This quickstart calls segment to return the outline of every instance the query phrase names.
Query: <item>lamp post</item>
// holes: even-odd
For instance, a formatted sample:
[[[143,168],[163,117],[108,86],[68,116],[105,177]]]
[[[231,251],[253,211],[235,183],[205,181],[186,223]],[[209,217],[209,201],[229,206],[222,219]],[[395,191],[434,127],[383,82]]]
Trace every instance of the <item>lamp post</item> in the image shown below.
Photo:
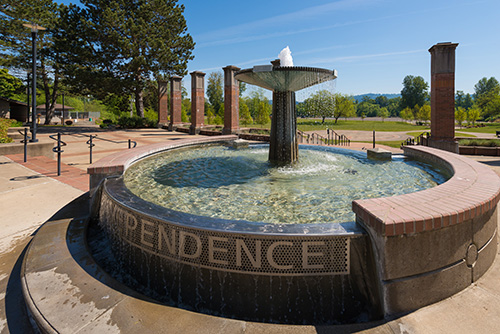
[[[32,106],[33,110],[32,115],[32,128],[31,130],[32,134],[30,142],[37,142],[36,135],[37,128],[36,119],[36,60],[36,42],[37,34],[38,30],[45,30],[45,28],[33,23],[29,24],[22,24],[24,26],[31,29],[32,37]]]
[[[30,74],[31,73],[27,72],[27,114],[26,123],[29,123],[30,115]]]
[[[62,121],[61,123],[64,127],[65,117],[65,106],[64,97],[64,93],[62,93]]]

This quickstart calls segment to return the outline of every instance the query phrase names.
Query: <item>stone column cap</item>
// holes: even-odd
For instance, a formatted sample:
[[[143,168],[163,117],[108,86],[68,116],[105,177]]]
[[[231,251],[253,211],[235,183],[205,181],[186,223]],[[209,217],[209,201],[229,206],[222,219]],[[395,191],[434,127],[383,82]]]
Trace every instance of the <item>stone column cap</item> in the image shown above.
[[[225,67],[223,67],[223,70],[229,70],[238,71],[242,69],[238,67],[233,65],[229,65]]]
[[[204,76],[207,74],[201,71],[194,71],[190,73],[191,75]]]
[[[183,77],[177,75],[173,75],[169,78],[172,80],[181,80]]]
[[[455,49],[459,44],[459,43],[446,42],[442,42],[434,45],[427,51],[431,52],[435,50],[433,49],[436,49],[441,48],[439,49],[446,48],[451,48]]]

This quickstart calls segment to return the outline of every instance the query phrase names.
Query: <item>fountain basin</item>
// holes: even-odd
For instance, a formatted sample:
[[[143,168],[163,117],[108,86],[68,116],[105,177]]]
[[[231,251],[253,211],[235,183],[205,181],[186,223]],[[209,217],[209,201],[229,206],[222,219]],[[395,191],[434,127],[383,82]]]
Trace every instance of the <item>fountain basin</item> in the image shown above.
[[[500,180],[489,168],[462,157],[424,147],[405,149],[405,154],[436,163],[454,174],[450,180],[432,189],[410,194],[380,199],[361,200],[353,203],[357,224],[309,226],[306,234],[303,226],[284,228],[280,226],[263,228],[249,223],[239,224],[160,209],[134,196],[118,180],[107,180],[103,187],[98,187],[102,180],[111,175],[121,175],[130,164],[155,152],[205,142],[188,140],[154,147],[136,149],[112,156],[90,167],[95,212],[107,230],[118,258],[134,272],[143,284],[163,291],[180,306],[199,311],[210,310],[217,315],[262,321],[293,323],[339,323],[366,320],[413,310],[449,296],[463,289],[479,278],[492,263],[496,253],[496,206],[500,197]],[[218,141],[236,139],[229,136]],[[358,226],[366,228],[367,235]],[[218,140],[209,138],[207,142]]]

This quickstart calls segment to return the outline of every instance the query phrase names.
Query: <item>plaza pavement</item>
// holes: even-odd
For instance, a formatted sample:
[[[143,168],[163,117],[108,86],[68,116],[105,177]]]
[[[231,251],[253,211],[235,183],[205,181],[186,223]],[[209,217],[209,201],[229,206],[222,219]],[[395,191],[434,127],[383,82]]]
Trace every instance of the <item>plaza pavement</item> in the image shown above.
[[[98,128],[78,128],[63,136],[63,140],[69,145],[64,148],[62,172],[61,176],[57,176],[55,161],[44,157],[28,158],[28,163],[22,163],[22,155],[0,156],[0,329],[0,333],[32,333],[21,292],[20,275],[22,257],[28,244],[39,227],[45,222],[69,218],[85,217],[86,212],[84,204],[85,193],[88,189],[88,177],[85,170],[89,165],[88,147],[85,135],[98,133],[98,139],[94,141],[93,161],[119,150],[127,149],[129,139],[136,141],[141,146],[161,141],[178,139],[187,135],[156,129],[102,132]],[[379,323],[325,328],[310,326],[285,326],[273,327],[272,332],[286,333],[290,332],[311,333],[336,332],[345,333],[357,332],[364,333],[499,333],[500,305],[500,261],[498,256],[492,267],[479,281],[463,291],[447,299],[391,321],[383,321]],[[500,175],[500,157],[471,157],[488,165]],[[39,132],[39,141],[50,141],[49,130],[44,129]],[[73,201],[73,209],[67,212],[61,208]],[[362,143],[356,144],[350,148],[362,149],[368,145]],[[262,326],[263,331],[268,331],[273,326]],[[260,326],[253,326],[254,330]]]

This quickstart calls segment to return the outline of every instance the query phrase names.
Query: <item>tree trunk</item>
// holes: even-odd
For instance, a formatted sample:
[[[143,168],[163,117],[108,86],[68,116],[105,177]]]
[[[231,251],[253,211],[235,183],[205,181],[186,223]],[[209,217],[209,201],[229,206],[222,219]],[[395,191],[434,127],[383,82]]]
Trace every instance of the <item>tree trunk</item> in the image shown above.
[[[131,96],[130,101],[130,117],[133,117],[133,110],[134,112],[133,103],[133,99]]]
[[[143,94],[143,90],[141,89],[136,89],[135,94],[135,102],[137,114],[139,117],[144,118],[144,107]]]
[[[59,74],[57,69],[55,70],[54,75],[54,82],[52,91],[52,95],[50,91],[49,80],[43,59],[41,61],[41,70],[43,85],[45,96],[45,108],[46,112],[44,125],[49,125],[55,113],[55,107],[57,96],[58,87],[59,79]]]

